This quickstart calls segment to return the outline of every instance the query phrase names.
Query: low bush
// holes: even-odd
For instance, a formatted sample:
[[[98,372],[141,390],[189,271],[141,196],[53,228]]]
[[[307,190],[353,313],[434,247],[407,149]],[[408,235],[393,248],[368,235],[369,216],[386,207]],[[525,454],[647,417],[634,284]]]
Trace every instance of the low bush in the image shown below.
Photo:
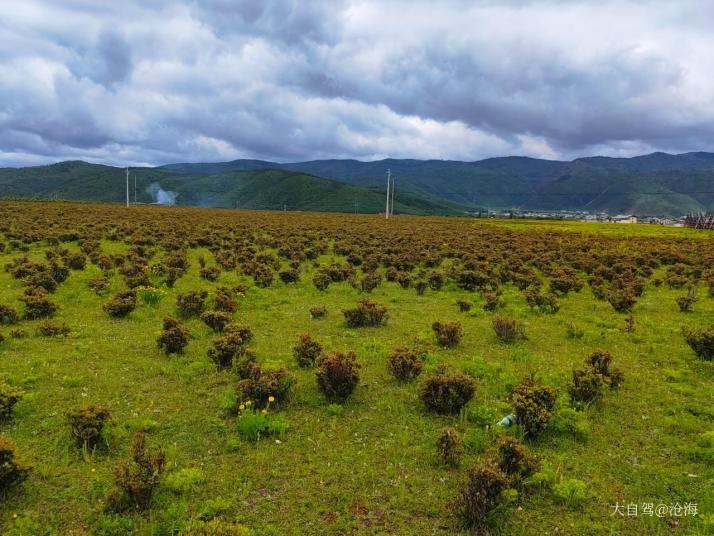
[[[157,339],[157,344],[158,348],[164,350],[165,354],[182,353],[184,349],[189,343],[189,333],[188,328],[175,319],[166,316],[163,320],[163,330]]]
[[[180,315],[184,317],[198,316],[205,310],[208,294],[206,290],[199,290],[195,291],[190,291],[184,294],[178,294],[176,302]]]
[[[111,301],[104,304],[104,309],[110,317],[118,318],[125,317],[135,309],[136,305],[136,292],[132,290],[117,294]]]
[[[165,454],[161,449],[152,451],[148,448],[145,433],[141,432],[134,435],[131,458],[118,466],[114,473],[115,486],[107,498],[107,507],[114,512],[120,513],[133,508],[143,510],[149,506],[151,499],[156,488],[159,484],[165,467]]]
[[[516,417],[516,421],[521,428],[526,438],[531,439],[537,436],[545,427],[549,423],[558,392],[552,388],[538,384],[532,376],[527,378],[511,393],[510,398]]]
[[[486,527],[491,523],[493,514],[503,502],[502,495],[508,486],[508,479],[499,469],[490,465],[482,465],[468,470],[466,481],[459,493],[456,503],[456,509],[461,519],[466,527],[482,529]]]
[[[9,488],[13,485],[18,483],[25,479],[29,471],[29,467],[16,459],[16,450],[14,444],[5,438],[0,437],[0,493],[4,493]]]
[[[460,312],[466,312],[470,311],[472,307],[472,303],[468,301],[464,300],[458,300],[456,303],[458,307]]]
[[[714,323],[704,330],[685,329],[683,333],[687,343],[697,356],[707,361],[711,361],[714,360]]]
[[[23,395],[22,391],[5,383],[0,380],[0,421],[4,421],[10,419],[12,415],[12,412],[16,404],[22,399]]]
[[[434,331],[438,345],[443,347],[452,348],[458,345],[463,334],[463,330],[459,322],[441,322],[437,321],[432,324],[432,330]]]
[[[475,393],[475,381],[469,376],[461,373],[449,374],[443,371],[439,371],[428,378],[421,387],[420,396],[421,399],[428,409],[443,414],[457,414],[472,399]]]
[[[462,435],[455,428],[444,428],[441,432],[437,440],[437,453],[440,460],[443,464],[452,467],[458,467],[464,454],[464,443]]]
[[[294,283],[298,282],[300,278],[300,273],[298,269],[290,269],[279,272],[279,277],[283,283],[287,284]]]
[[[0,303],[0,325],[8,325],[15,324],[19,320],[19,316],[16,310],[9,306]]]
[[[322,346],[307,333],[304,333],[299,335],[298,341],[293,348],[293,355],[299,367],[310,367],[314,365],[316,361],[322,353]]]
[[[209,281],[216,281],[219,277],[221,272],[219,268],[214,266],[210,266],[212,267],[207,267],[200,269],[199,274],[202,279]]]
[[[214,310],[220,311],[231,314],[235,313],[238,308],[238,304],[234,297],[234,293],[245,295],[245,289],[237,289],[232,291],[226,287],[218,287],[215,289],[214,302]]]
[[[200,315],[201,320],[211,329],[216,332],[223,332],[226,326],[231,323],[233,317],[229,313],[221,311],[205,311]]]
[[[47,291],[38,287],[31,287],[26,290],[24,294],[20,299],[25,305],[25,318],[32,320],[50,317],[57,311],[57,305],[49,299]]]
[[[616,312],[631,312],[637,300],[637,298],[632,292],[627,289],[611,291],[606,294],[607,300]]]
[[[37,328],[37,333],[42,336],[49,337],[66,336],[72,331],[67,324],[63,323],[61,324],[47,320],[40,324]]]
[[[294,380],[284,368],[278,369],[264,369],[255,362],[250,366],[246,377],[238,382],[237,389],[238,400],[251,401],[253,407],[260,408],[266,407],[269,403],[276,402],[284,403],[289,399],[290,393]]]
[[[75,253],[69,255],[65,260],[66,265],[70,268],[74,270],[84,270],[86,265],[86,260],[87,260],[86,256],[80,253]]]
[[[316,288],[316,289],[320,291],[324,291],[328,288],[332,281],[329,275],[321,271],[316,273],[312,280],[313,284]]]
[[[318,386],[328,400],[332,402],[343,403],[353,392],[359,382],[359,372],[360,366],[357,362],[355,352],[350,352],[344,353],[340,352],[336,352],[328,355],[323,355],[317,362],[316,377]]]
[[[694,287],[689,287],[687,294],[676,297],[676,302],[679,308],[680,312],[691,312],[694,305],[698,300],[695,289]]]
[[[542,294],[537,287],[529,287],[525,294],[527,304],[532,308],[537,308],[542,312],[552,314],[559,312],[560,306],[557,295],[551,292],[551,293]]]
[[[314,306],[316,307],[311,307],[309,311],[311,318],[316,319],[323,318],[327,315],[327,311],[326,307],[322,306]]]
[[[398,380],[404,382],[412,380],[419,376],[422,371],[424,365],[424,361],[422,355],[417,349],[405,347],[400,347],[393,351],[388,358],[388,371]]]
[[[484,310],[487,311],[492,312],[504,306],[504,302],[500,294],[496,292],[490,291],[484,293],[483,296],[485,301],[483,307]]]
[[[239,331],[235,331],[225,332],[224,335],[214,340],[212,347],[208,351],[209,358],[217,365],[221,368],[230,368],[236,356],[242,354],[245,350],[246,340],[241,336]]]
[[[502,473],[507,476],[512,483],[516,483],[529,476],[536,470],[537,466],[535,459],[526,446],[521,443],[518,439],[510,436],[504,436],[499,441],[497,446],[498,456],[498,466]]]
[[[382,325],[388,317],[387,310],[385,307],[381,306],[376,303],[366,299],[358,300],[357,308],[342,310],[348,327],[374,327]]]
[[[600,397],[605,383],[602,375],[591,368],[573,369],[571,382],[568,386],[568,393],[573,404],[588,404]]]
[[[84,407],[71,411],[66,414],[66,418],[69,425],[71,435],[76,442],[78,446],[83,447],[89,450],[93,450],[99,443],[102,437],[102,432],[105,424],[110,418],[110,412],[105,406],[99,405],[89,405]]]
[[[509,344],[517,341],[526,339],[525,330],[523,324],[515,319],[498,315],[492,319],[492,327],[498,339],[502,342]]]

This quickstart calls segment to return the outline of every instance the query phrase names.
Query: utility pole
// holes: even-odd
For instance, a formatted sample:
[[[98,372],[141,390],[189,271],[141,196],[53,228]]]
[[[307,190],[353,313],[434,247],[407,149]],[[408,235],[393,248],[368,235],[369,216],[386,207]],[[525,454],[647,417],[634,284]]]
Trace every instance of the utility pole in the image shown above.
[[[126,205],[128,208],[130,204],[129,187],[129,167],[127,167],[126,170]]]
[[[391,175],[391,171],[389,168],[387,171],[387,184],[386,199],[385,218],[388,219],[390,214],[390,189]]]

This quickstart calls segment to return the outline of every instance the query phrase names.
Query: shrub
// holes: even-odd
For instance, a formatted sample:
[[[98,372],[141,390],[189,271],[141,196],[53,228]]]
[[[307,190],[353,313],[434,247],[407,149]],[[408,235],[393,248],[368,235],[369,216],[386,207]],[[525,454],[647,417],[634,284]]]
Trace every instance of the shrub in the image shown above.
[[[464,443],[462,435],[458,431],[453,428],[444,428],[437,439],[437,453],[440,460],[446,465],[452,467],[458,467],[464,454]]]
[[[209,281],[216,281],[220,275],[221,271],[218,267],[212,266],[213,267],[208,267],[200,269],[199,274],[202,279]]]
[[[577,404],[581,403],[588,404],[601,396],[604,383],[603,376],[591,368],[573,370],[572,375],[572,379],[568,387],[568,391],[572,403]]]
[[[517,482],[531,475],[535,470],[537,466],[534,458],[525,445],[524,445],[516,438],[508,436],[504,436],[499,441],[497,446],[498,456],[498,466],[502,473],[508,477],[513,482]]]
[[[595,350],[591,355],[586,358],[585,364],[593,369],[597,373],[603,376],[604,381],[612,389],[617,389],[624,380],[624,374],[618,369],[611,370],[610,367],[612,360],[612,356],[609,352],[602,350]]]
[[[176,301],[179,312],[183,317],[188,317],[200,315],[204,310],[206,306],[205,302],[207,298],[208,294],[206,290],[199,290],[197,291],[190,291],[184,294],[179,294]]]
[[[118,294],[110,301],[104,304],[104,310],[112,317],[116,318],[125,317],[135,309],[136,305],[136,295],[135,291],[131,290],[130,291],[122,292]]]
[[[321,271],[316,273],[312,280],[314,286],[320,291],[326,291],[332,281],[329,275]]]
[[[97,405],[90,405],[68,412],[66,415],[67,421],[70,427],[70,433],[78,445],[89,450],[94,449],[100,442],[104,425],[110,418],[110,412],[105,406]]]
[[[554,406],[557,394],[555,389],[537,384],[533,377],[529,377],[516,387],[510,396],[510,400],[513,406],[517,422],[523,431],[525,438],[534,438],[544,429],[550,419],[552,410]]]
[[[20,390],[0,381],[0,421],[10,419],[14,407],[22,398],[23,392]]]
[[[687,343],[697,356],[707,361],[711,361],[714,360],[714,323],[705,330],[700,330],[684,329],[684,336]]]
[[[356,355],[352,352],[345,353],[339,352],[323,355],[317,362],[316,378],[318,386],[325,396],[329,401],[341,403],[345,401],[355,389],[359,382],[359,372],[360,366],[356,360]]]
[[[48,272],[43,271],[39,271],[34,273],[25,280],[25,283],[30,287],[37,287],[42,288],[48,292],[51,293],[55,291],[58,285],[57,283]]]
[[[322,348],[320,344],[311,338],[309,334],[305,333],[299,335],[298,341],[293,348],[293,354],[297,363],[301,367],[310,367],[314,365],[316,361],[322,353]]]
[[[501,297],[498,293],[494,292],[485,292],[483,295],[485,302],[483,306],[483,310],[492,312],[505,305]]]
[[[311,307],[309,311],[311,318],[316,319],[323,318],[327,315],[327,311],[326,307],[322,306],[314,306],[316,307]]]
[[[374,327],[382,325],[388,317],[387,310],[385,307],[381,306],[376,303],[366,299],[358,300],[356,308],[352,309],[342,310],[348,327]]]
[[[439,346],[451,348],[457,346],[463,334],[463,330],[459,322],[441,322],[437,321],[432,324],[432,329],[436,335],[437,343]]]
[[[238,304],[233,295],[234,292],[225,287],[218,287],[215,289],[214,306],[215,310],[232,314],[237,310]],[[235,290],[236,293],[244,295],[246,291],[242,290]]]
[[[253,333],[250,327],[246,324],[229,323],[224,329],[224,334],[229,334],[238,335],[243,341],[245,345],[253,339]]]
[[[475,381],[469,376],[461,373],[449,374],[439,372],[427,378],[421,388],[420,395],[421,399],[428,409],[443,414],[456,414],[473,398],[475,391]]]
[[[294,283],[298,282],[300,277],[300,273],[298,269],[291,269],[289,270],[285,270],[278,273],[279,277],[283,283],[287,284]]]
[[[212,346],[208,351],[209,358],[217,365],[221,368],[229,368],[233,363],[234,358],[238,355],[244,352],[247,341],[235,330],[230,332],[226,332],[224,336],[218,338],[214,341]]]
[[[468,301],[464,300],[458,300],[456,303],[458,307],[460,312],[466,312],[470,311],[472,307],[472,303]]]
[[[266,407],[269,403],[274,401],[287,402],[294,381],[285,368],[277,369],[263,369],[257,363],[253,363],[250,367],[246,378],[239,381],[237,389],[238,393],[238,399],[246,401],[250,400],[255,407],[260,408]]]
[[[541,312],[553,314],[558,312],[560,307],[556,294],[552,293],[541,294],[537,287],[530,287],[528,291],[525,294],[527,304],[532,308],[538,308]]]
[[[369,293],[371,292],[380,285],[382,281],[382,277],[379,273],[375,272],[371,272],[364,275],[364,276],[355,286],[360,292]]]
[[[616,312],[630,312],[636,303],[637,298],[632,292],[626,289],[616,291],[607,292],[607,300]]]
[[[263,288],[271,287],[274,279],[274,273],[272,269],[265,265],[259,264],[253,272],[253,278],[256,286]]]
[[[503,342],[509,344],[518,340],[522,340],[526,339],[524,325],[515,319],[499,315],[493,318],[492,325],[494,331],[498,339]]]
[[[231,314],[221,311],[206,311],[201,314],[201,320],[211,329],[216,332],[222,332],[225,328],[232,320]]]
[[[68,267],[74,270],[84,270],[86,265],[86,256],[80,253],[75,253],[68,256],[65,261]]]
[[[49,300],[47,291],[41,288],[35,287],[27,288],[25,293],[20,299],[25,305],[25,318],[32,320],[50,317],[56,312],[57,308],[56,304]]]
[[[483,528],[489,524],[493,513],[502,503],[502,494],[508,486],[508,481],[506,477],[499,469],[489,465],[482,465],[468,470],[467,479],[457,498],[456,508],[465,526]]]
[[[405,382],[415,379],[422,371],[424,364],[422,356],[416,349],[405,347],[400,347],[393,351],[388,358],[388,367],[389,371],[397,380]]]
[[[165,453],[161,450],[151,451],[147,446],[145,433],[140,432],[134,435],[131,459],[124,462],[114,471],[115,486],[107,498],[107,506],[112,510],[118,513],[125,511],[133,507],[142,510],[149,506],[155,488],[159,485],[165,465]]]
[[[15,309],[11,307],[6,305],[0,304],[0,325],[9,325],[17,323],[19,319],[18,313]]]
[[[0,493],[4,493],[11,486],[25,479],[29,471],[29,467],[20,462],[16,458],[15,446],[7,439],[0,437]]]
[[[27,337],[27,333],[25,330],[19,329],[14,329],[10,331],[10,336],[15,339],[22,339]]]
[[[170,317],[163,318],[163,330],[157,339],[157,345],[159,349],[163,349],[166,354],[178,353],[182,353],[184,348],[188,345],[189,339],[189,332],[187,328],[176,320]]]
[[[676,298],[676,302],[679,308],[680,312],[691,312],[694,305],[698,300],[695,289],[694,287],[690,287],[686,295],[683,295]]]
[[[67,336],[71,331],[69,327],[64,323],[60,324],[50,321],[43,321],[37,328],[37,333],[43,336],[49,337],[62,336]]]
[[[107,289],[109,282],[108,277],[97,277],[89,280],[88,282],[88,286],[95,294],[100,295],[104,293]]]

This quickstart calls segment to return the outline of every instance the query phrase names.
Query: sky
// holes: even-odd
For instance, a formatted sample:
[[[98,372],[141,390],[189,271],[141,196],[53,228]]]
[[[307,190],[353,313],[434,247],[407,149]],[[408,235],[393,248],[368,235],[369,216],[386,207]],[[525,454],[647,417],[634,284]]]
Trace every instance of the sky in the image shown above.
[[[689,0],[472,0],[408,1],[292,0],[124,0],[115,3],[90,0],[26,0],[4,3],[0,12],[0,166],[23,166],[78,159],[117,165],[144,165],[253,158],[287,162],[332,158],[380,159],[397,158],[475,160],[494,156],[521,155],[560,160],[593,155],[630,156],[652,152],[714,151],[714,2]]]

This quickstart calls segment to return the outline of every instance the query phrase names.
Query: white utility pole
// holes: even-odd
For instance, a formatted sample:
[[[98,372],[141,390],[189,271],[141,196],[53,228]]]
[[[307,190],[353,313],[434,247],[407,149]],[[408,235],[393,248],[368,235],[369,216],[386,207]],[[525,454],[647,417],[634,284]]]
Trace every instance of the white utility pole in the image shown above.
[[[129,167],[127,167],[126,170],[126,205],[128,208],[130,204],[129,185]]]
[[[387,174],[387,186],[386,199],[385,218],[388,219],[390,214],[390,189],[391,175],[391,171],[392,170],[388,169]]]

